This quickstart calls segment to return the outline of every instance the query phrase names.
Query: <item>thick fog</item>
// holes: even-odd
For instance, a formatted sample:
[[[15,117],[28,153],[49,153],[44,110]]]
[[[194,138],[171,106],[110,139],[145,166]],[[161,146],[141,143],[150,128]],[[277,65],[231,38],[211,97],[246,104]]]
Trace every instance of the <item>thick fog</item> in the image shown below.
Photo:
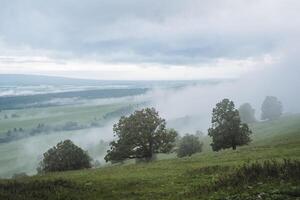
[[[237,80],[222,81],[217,84],[193,84],[188,86],[177,88],[156,88],[143,95],[133,98],[132,102],[140,102],[147,101],[149,106],[155,107],[159,112],[161,116],[167,120],[168,127],[177,129],[180,134],[188,133],[195,133],[196,129],[206,132],[210,124],[212,109],[216,103],[226,98],[233,100],[237,108],[243,103],[248,102],[256,109],[256,118],[260,119],[260,111],[262,102],[267,95],[276,96],[282,102],[284,111],[287,114],[300,112],[300,95],[299,90],[300,82],[299,78],[300,73],[299,66],[299,60],[292,50],[289,53],[280,58],[280,62],[276,62],[266,67],[262,66],[261,70],[257,70],[242,76]],[[1,163],[1,168],[0,173],[1,177],[8,177],[17,172],[25,172],[31,174],[35,173],[36,167],[44,152],[58,142],[65,139],[71,139],[77,145],[89,151],[93,158],[104,164],[105,148],[101,153],[96,149],[101,140],[110,141],[113,139],[112,125],[117,122],[118,118],[115,118],[102,127],[68,132],[55,133],[31,137],[5,144],[1,144],[0,148],[4,150],[9,149],[15,155],[13,169],[10,164]],[[128,101],[125,97],[118,100],[109,99],[108,102],[120,102],[121,99]]]
[[[199,129],[205,132],[209,126],[212,110],[216,103],[220,101],[224,98],[228,98],[234,101],[237,108],[243,103],[248,102],[256,109],[256,118],[260,119],[261,111],[261,104],[266,96],[276,96],[282,102],[284,113],[295,113],[300,112],[300,94],[299,90],[300,86],[300,69],[299,65],[300,61],[294,51],[288,51],[288,54],[282,56],[279,62],[274,63],[266,67],[261,65],[261,70],[254,71],[242,76],[236,80],[224,82],[214,85],[195,85],[180,89],[176,89],[166,91],[160,90],[156,90],[152,92],[153,98],[152,105],[158,109],[163,117],[171,121],[177,118],[183,118],[187,116],[195,116],[191,123],[183,124],[182,127],[178,127],[183,131],[194,131]]]

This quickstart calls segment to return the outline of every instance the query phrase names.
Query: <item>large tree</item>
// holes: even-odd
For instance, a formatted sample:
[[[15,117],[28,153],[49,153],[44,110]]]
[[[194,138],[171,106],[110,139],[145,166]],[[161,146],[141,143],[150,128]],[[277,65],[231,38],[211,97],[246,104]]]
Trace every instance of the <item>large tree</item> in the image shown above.
[[[70,140],[66,140],[61,142],[60,142],[55,146],[51,148],[46,152],[44,153],[44,157],[42,161],[40,162],[40,166],[37,168],[38,172],[44,172],[59,171],[72,170],[88,168],[91,168],[91,160],[92,160],[88,154],[84,150],[77,146]]]
[[[272,96],[267,96],[264,101],[262,105],[262,114],[261,119],[264,120],[273,120],[279,118],[282,114],[282,104],[276,97]]]
[[[237,146],[239,146],[247,144],[251,141],[250,137],[251,131],[246,123],[242,123],[239,115],[239,111],[235,108],[234,103],[228,99],[223,99],[221,102],[217,103],[215,108],[213,109],[212,118],[212,127],[208,129],[208,135],[212,137],[212,142],[211,146],[214,151],[218,151],[222,149],[231,148],[235,150]]]
[[[136,111],[128,117],[122,116],[117,124],[114,125],[113,130],[115,134],[116,140],[110,143],[110,149],[105,157],[105,160],[115,162],[122,161],[126,159],[135,158],[150,160],[154,153],[167,153],[171,151],[174,146],[175,139],[178,133],[174,130],[167,130],[165,120],[159,117],[158,112],[153,108],[147,108],[139,111]]]
[[[252,123],[256,121],[255,116],[255,111],[252,107],[251,104],[247,103],[242,104],[239,108],[239,112],[240,116],[242,122],[247,123]]]

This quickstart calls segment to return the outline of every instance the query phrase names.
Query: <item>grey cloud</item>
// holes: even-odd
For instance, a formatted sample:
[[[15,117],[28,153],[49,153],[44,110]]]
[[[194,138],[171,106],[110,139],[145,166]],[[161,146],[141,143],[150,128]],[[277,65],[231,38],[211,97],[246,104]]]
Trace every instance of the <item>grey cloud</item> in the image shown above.
[[[199,63],[204,60],[222,57],[239,58],[255,56],[267,53],[271,53],[281,47],[281,43],[288,39],[291,34],[299,33],[299,15],[296,11],[300,6],[299,1],[293,0],[284,1],[280,0],[275,2],[268,0],[241,1],[225,0],[208,1],[188,0],[184,1],[178,0],[171,1],[121,0],[117,1],[91,0],[83,1],[75,0],[49,1],[27,0],[2,0],[0,11],[0,36],[10,49],[22,46],[37,49],[55,51],[62,55],[81,56],[88,56],[92,55],[98,60],[113,62],[146,62],[168,64],[186,64]]]

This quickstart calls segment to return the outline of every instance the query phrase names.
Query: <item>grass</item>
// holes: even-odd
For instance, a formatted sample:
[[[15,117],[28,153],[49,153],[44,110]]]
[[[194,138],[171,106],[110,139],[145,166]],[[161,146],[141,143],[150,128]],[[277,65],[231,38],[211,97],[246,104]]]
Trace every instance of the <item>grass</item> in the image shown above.
[[[4,180],[0,181],[0,188],[7,188],[0,190],[0,198],[13,199],[39,199],[52,191],[52,195],[48,199],[153,199],[250,199],[300,199],[300,180],[280,179],[265,179],[239,184],[235,187],[217,187],[213,190],[209,190],[217,181],[238,169],[246,163],[262,163],[267,160],[272,160],[282,162],[282,159],[287,159],[300,160],[300,115],[293,115],[271,122],[263,122],[252,125],[253,133],[253,141],[251,145],[241,147],[234,151],[230,149],[218,152],[214,152],[207,150],[202,153],[196,154],[190,157],[159,160],[146,164],[146,163],[112,166],[89,170],[71,171],[60,173],[52,173],[13,180]],[[55,185],[54,182],[58,180],[65,181],[69,184]],[[24,187],[25,189],[17,191],[13,188]],[[45,189],[44,185],[48,184],[50,189]],[[31,186],[41,185],[41,189]],[[76,189],[74,193],[73,184]]]

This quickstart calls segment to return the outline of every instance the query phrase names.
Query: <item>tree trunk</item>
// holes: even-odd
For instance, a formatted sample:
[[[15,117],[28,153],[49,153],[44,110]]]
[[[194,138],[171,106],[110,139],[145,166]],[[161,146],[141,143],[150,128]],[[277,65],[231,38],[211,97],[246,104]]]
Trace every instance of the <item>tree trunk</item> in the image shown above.
[[[232,148],[234,150],[236,150],[236,145],[233,145]]]

